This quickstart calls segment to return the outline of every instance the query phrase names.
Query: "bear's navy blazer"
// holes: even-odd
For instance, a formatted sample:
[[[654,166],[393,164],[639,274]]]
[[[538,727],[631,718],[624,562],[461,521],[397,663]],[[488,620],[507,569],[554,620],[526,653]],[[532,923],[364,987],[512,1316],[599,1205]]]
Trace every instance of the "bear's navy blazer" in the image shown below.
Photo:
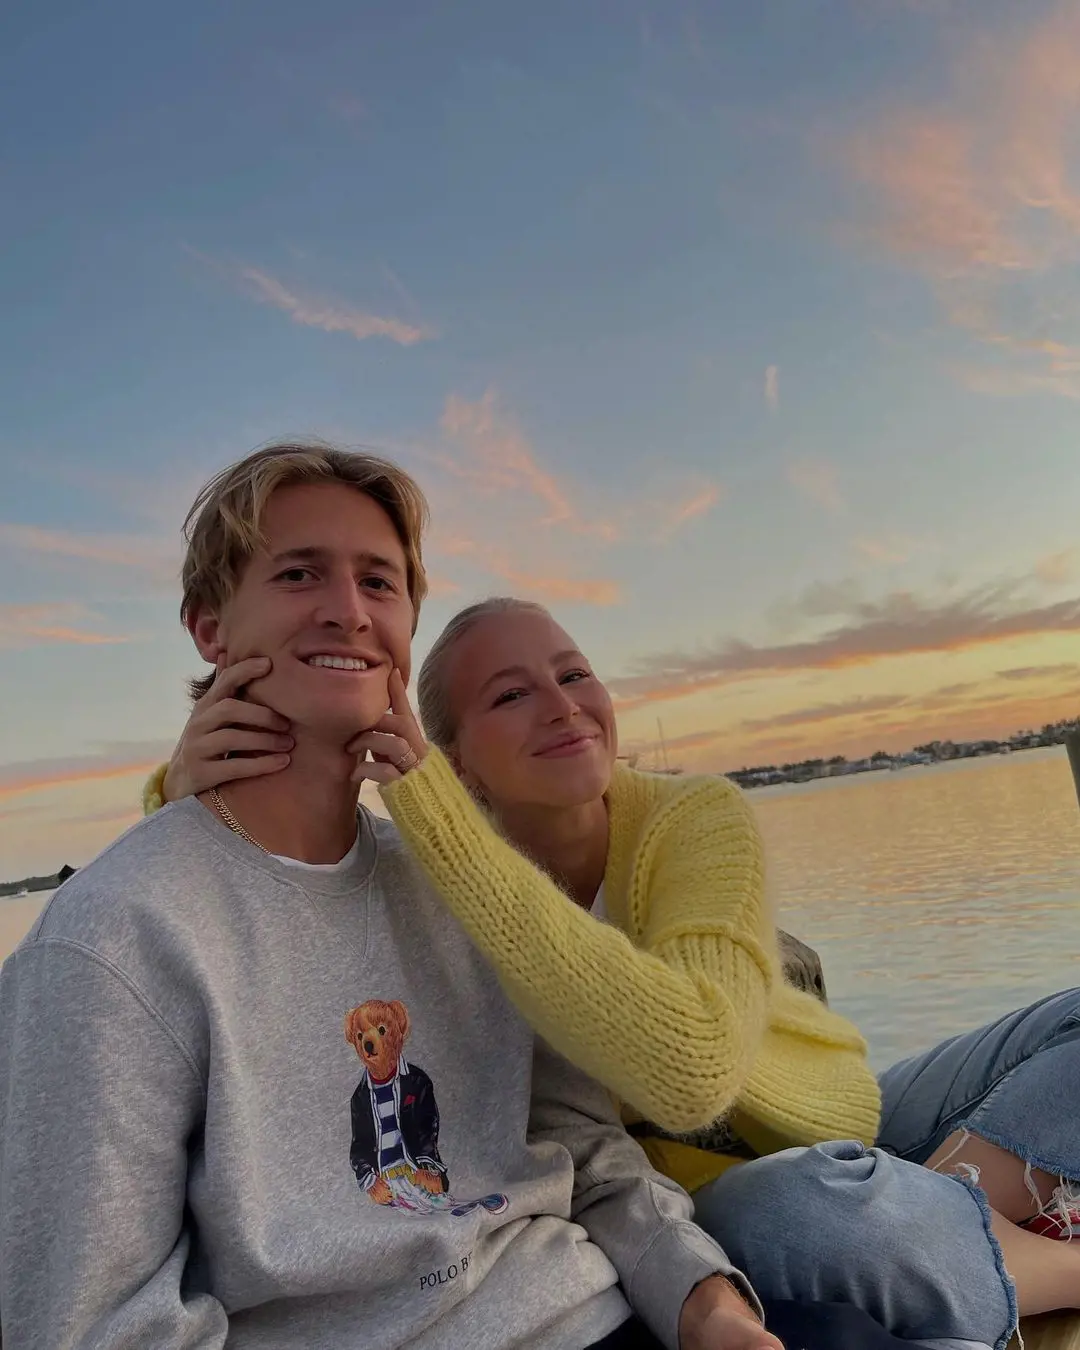
[[[438,1152],[439,1114],[431,1080],[422,1069],[401,1060],[395,1085],[395,1101],[398,1121],[407,1162],[416,1168],[429,1170],[441,1176],[443,1191],[448,1191],[447,1170]],[[359,1185],[367,1191],[378,1175],[378,1154],[379,1126],[369,1078],[366,1072],[351,1098],[352,1136],[350,1161]]]

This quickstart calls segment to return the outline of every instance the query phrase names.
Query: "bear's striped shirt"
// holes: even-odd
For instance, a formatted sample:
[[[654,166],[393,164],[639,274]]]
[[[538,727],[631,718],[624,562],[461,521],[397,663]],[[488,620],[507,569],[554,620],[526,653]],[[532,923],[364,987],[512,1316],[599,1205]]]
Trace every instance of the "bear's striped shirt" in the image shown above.
[[[382,1173],[405,1161],[404,1147],[395,1105],[395,1087],[397,1080],[396,1076],[384,1083],[379,1083],[371,1079],[371,1087],[379,1123],[379,1158],[378,1171]]]

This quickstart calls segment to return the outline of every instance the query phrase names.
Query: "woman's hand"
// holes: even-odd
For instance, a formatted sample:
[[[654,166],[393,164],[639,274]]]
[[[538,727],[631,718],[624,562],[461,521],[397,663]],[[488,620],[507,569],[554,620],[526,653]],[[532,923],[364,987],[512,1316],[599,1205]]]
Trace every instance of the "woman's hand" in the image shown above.
[[[278,772],[288,765],[293,744],[288,721],[269,708],[237,698],[237,694],[249,683],[270,673],[270,658],[252,657],[227,667],[221,659],[213,686],[197,701],[169,763],[162,790],[163,801],[175,801],[230,781]]]
[[[407,698],[404,681],[399,670],[393,669],[388,682],[391,709],[373,728],[361,734],[348,744],[347,751],[360,757],[352,776],[354,784],[367,780],[383,785],[396,781],[420,763],[427,753],[427,745]]]

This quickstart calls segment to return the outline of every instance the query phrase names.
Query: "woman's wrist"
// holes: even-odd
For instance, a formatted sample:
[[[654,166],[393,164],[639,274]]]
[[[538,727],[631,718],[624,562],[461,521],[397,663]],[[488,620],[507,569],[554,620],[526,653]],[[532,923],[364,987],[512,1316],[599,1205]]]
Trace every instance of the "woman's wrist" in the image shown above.
[[[164,763],[152,772],[145,784],[142,795],[142,802],[144,815],[148,816],[162,808],[165,803],[164,786],[166,776],[169,767],[168,763]]]

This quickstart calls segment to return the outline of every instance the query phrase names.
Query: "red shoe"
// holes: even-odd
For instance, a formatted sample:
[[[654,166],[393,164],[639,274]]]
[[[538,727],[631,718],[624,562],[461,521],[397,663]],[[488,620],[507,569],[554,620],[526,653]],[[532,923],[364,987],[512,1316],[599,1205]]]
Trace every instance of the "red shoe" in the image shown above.
[[[1048,1204],[1036,1216],[1019,1225],[1029,1232],[1059,1240],[1069,1240],[1080,1237],[1080,1189],[1074,1184],[1062,1184],[1057,1188]]]

